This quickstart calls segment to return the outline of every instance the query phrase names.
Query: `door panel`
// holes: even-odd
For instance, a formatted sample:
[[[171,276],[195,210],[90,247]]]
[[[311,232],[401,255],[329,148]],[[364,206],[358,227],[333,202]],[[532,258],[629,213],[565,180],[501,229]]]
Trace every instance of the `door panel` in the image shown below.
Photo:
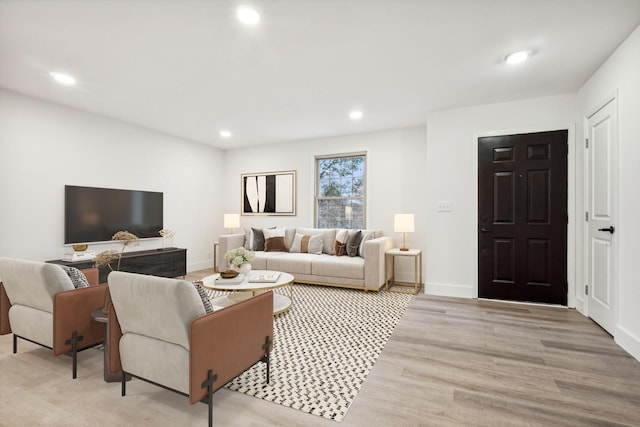
[[[567,299],[567,130],[537,133],[478,138],[478,236],[479,250],[478,297],[561,304],[566,305]]]
[[[617,153],[617,143],[615,102],[611,101],[587,120],[589,179],[589,190],[588,254],[589,276],[587,280],[590,289],[587,296],[587,308],[589,316],[613,335],[615,326],[615,303],[616,287],[614,266],[616,257],[614,241],[615,234],[606,230],[615,226],[617,196],[615,181],[615,176]]]
[[[515,189],[514,174],[511,172],[499,172],[494,175],[494,192],[497,196],[494,200],[495,204],[494,211],[494,223],[513,224],[515,220]]]

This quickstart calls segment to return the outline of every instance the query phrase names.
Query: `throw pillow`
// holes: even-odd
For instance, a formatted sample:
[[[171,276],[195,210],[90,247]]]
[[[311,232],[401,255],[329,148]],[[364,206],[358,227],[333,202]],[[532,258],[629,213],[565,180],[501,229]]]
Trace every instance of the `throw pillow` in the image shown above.
[[[244,245],[245,249],[250,250],[254,250],[254,237],[253,230],[250,228],[246,228],[245,231],[245,238]]]
[[[295,233],[294,240],[292,245],[290,249],[290,252],[295,253],[299,253],[301,252],[302,240],[307,237],[307,244],[308,242],[308,238],[311,236],[307,236],[300,234]]]
[[[374,238],[375,231],[366,231],[362,230],[362,237],[361,242],[359,246],[358,253],[359,256],[362,257],[364,256],[364,245],[366,241],[371,240]]]
[[[199,282],[192,282],[192,283],[199,295],[203,304],[206,314],[212,313],[214,310],[212,305],[204,289]]]
[[[267,252],[282,251],[289,252],[285,242],[285,230],[276,228],[274,229],[263,229],[264,240],[265,240],[264,246],[264,251]]]
[[[253,249],[251,250],[260,251],[264,251],[265,249],[265,241],[264,234],[262,229],[254,228],[252,228],[253,240]]]
[[[336,238],[335,236],[333,251],[336,256],[342,256],[345,252],[347,239],[348,239],[348,229],[341,229],[336,232]]]
[[[74,267],[67,266],[61,265],[60,267],[64,270],[69,277],[75,289],[84,288],[90,286],[84,274],[78,269]]]
[[[307,252],[311,254],[321,255],[323,251],[324,245],[323,240],[323,236],[321,235],[313,235],[312,237],[311,235],[308,244]]]
[[[349,257],[354,257],[358,254],[358,250],[362,239],[362,234],[360,230],[355,231],[350,231],[349,234],[346,246],[346,252]]]
[[[323,253],[330,255],[334,255],[333,247],[334,245],[336,230],[335,228],[324,229],[312,228],[297,228],[296,233],[304,235],[322,235],[323,243]]]
[[[290,250],[290,252],[307,253],[316,254],[318,255],[322,253],[323,247],[323,240],[321,235],[309,235],[295,234],[294,241]]]

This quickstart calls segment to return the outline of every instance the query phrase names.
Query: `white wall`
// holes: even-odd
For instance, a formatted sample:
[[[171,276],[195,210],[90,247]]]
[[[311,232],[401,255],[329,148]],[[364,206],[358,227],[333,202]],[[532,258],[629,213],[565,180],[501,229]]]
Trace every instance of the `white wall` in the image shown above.
[[[569,129],[570,148],[569,177],[570,225],[568,238],[571,246],[575,221],[571,216],[573,205],[573,162],[572,155],[575,114],[575,95],[556,96],[459,109],[433,112],[428,115],[427,126],[426,188],[424,192],[427,219],[426,232],[428,238],[426,242],[426,293],[466,297],[477,297],[477,140],[479,136],[564,129]],[[451,213],[436,212],[437,201],[451,201],[454,205]],[[570,252],[569,269],[573,268],[573,259]]]
[[[217,190],[222,174],[222,152],[217,149],[157,133],[135,126],[6,91],[0,92],[0,256],[41,260],[60,259],[66,250],[63,244],[64,218],[64,184],[155,191],[164,192],[164,226],[175,231],[174,246],[187,248],[188,270],[212,267],[213,242],[222,229],[222,208]],[[144,240],[135,250],[161,247],[160,239]],[[90,245],[96,251],[120,246],[114,244]]]
[[[640,26],[628,38],[578,92],[578,139],[583,140],[583,123],[588,112],[603,101],[609,94],[617,90],[619,151],[618,164],[619,199],[618,206],[618,220],[614,237],[617,241],[618,255],[618,297],[617,330],[614,335],[616,341],[636,358],[640,360],[640,283],[637,264],[640,258],[640,191],[637,186],[640,181],[640,119]],[[584,155],[583,150],[580,154],[582,159]]]
[[[257,217],[253,216],[241,216],[241,227],[294,226],[309,227],[314,225],[314,160],[317,155],[335,154],[367,151],[367,199],[366,228],[382,228],[386,235],[394,236],[399,243],[401,236],[393,232],[393,218],[395,213],[415,212],[416,232],[408,235],[408,246],[424,249],[426,238],[426,219],[423,193],[427,184],[425,166],[425,127],[417,127],[390,131],[310,140],[231,150],[225,151],[224,202],[225,212],[239,213],[241,200],[240,191],[240,175],[246,173],[292,170],[297,170],[297,215],[292,217],[280,216]],[[403,280],[412,280],[407,271],[413,271],[403,264],[398,266],[398,279]]]

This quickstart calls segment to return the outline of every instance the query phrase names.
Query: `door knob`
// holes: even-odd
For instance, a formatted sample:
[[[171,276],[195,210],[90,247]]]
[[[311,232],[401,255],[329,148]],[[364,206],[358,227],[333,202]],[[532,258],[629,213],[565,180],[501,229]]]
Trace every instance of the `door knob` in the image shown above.
[[[484,228],[485,227],[481,227],[480,231],[484,233],[489,232],[493,232],[493,230]]]
[[[614,226],[611,226],[607,228],[599,228],[598,231],[606,231],[612,234],[616,231],[615,230]]]

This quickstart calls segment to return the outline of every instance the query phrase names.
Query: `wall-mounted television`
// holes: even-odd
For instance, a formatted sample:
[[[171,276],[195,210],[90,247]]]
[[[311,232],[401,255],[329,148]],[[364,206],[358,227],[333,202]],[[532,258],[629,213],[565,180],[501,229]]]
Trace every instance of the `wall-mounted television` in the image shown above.
[[[155,192],[126,190],[65,185],[65,244],[98,242],[109,241],[117,231],[126,230],[142,238],[159,237],[159,232],[163,227],[163,192]]]

